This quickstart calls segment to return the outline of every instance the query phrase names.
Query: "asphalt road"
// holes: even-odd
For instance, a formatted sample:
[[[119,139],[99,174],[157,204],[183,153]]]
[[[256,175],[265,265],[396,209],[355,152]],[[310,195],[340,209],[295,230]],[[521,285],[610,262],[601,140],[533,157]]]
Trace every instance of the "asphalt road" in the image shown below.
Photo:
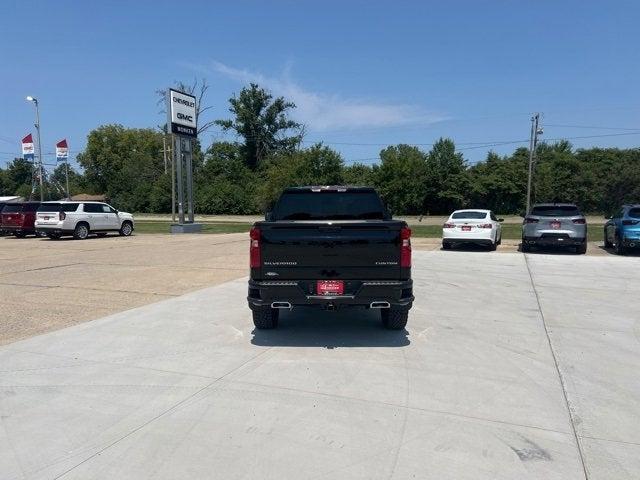
[[[374,313],[293,311],[283,317],[278,331],[254,331],[245,302],[246,282],[240,279],[0,347],[0,479],[321,479],[597,479],[636,479],[640,470],[640,332],[637,295],[640,285],[637,258],[452,251],[416,251],[413,256],[417,300],[406,332],[392,332],[382,329]]]

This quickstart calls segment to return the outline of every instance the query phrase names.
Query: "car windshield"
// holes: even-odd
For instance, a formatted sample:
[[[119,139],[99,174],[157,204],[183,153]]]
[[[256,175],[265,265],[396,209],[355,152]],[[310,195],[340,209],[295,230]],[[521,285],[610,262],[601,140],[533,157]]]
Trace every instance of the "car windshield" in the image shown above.
[[[534,206],[531,212],[531,215],[536,216],[543,216],[562,217],[577,216],[581,215],[579,209],[575,206]]]
[[[78,204],[76,203],[42,203],[38,209],[38,212],[73,212],[77,210]]]
[[[374,219],[384,219],[385,211],[382,202],[376,193],[372,191],[352,191],[348,192],[328,191],[314,192],[304,190],[297,192],[285,192],[278,201],[274,209],[274,220],[351,220]]]
[[[466,211],[462,212],[456,212],[452,214],[452,219],[485,219],[487,215],[487,212],[477,211]]]
[[[628,216],[632,218],[635,218],[640,219],[640,208],[631,208],[628,213]]]
[[[6,204],[2,210],[2,213],[18,213],[22,212],[23,207],[22,204]]]

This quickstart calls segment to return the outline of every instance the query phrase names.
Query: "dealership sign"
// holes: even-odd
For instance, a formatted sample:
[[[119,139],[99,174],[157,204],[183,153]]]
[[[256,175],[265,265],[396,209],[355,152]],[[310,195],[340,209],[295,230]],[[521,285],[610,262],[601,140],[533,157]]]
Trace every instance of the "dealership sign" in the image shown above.
[[[171,127],[171,132],[180,135],[192,137],[197,137],[196,106],[196,97],[170,88],[168,101],[169,105],[169,120]]]
[[[29,134],[22,139],[22,150],[23,158],[27,160],[34,160],[34,143],[32,138],[32,134]]]

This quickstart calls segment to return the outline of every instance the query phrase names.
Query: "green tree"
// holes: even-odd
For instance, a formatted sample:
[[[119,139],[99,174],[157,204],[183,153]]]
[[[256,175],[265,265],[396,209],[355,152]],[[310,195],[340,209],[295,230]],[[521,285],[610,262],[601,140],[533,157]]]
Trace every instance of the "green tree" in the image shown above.
[[[344,163],[339,153],[321,144],[316,144],[309,148],[292,152],[283,152],[269,159],[261,172],[262,182],[258,189],[257,196],[257,202],[262,209],[269,209],[278,197],[284,188],[292,186],[317,185],[338,185],[344,183],[343,173]]]
[[[450,139],[440,138],[428,153],[426,162],[427,170],[427,188],[425,202],[425,209],[430,213],[445,214],[462,207],[469,203],[467,194],[471,186],[466,164],[462,154],[455,151],[455,143]]]
[[[138,212],[151,210],[150,201],[155,183],[159,181],[164,174],[164,164],[162,152],[162,133],[151,129],[131,129],[118,125],[105,125],[89,132],[86,150],[77,156],[78,163],[83,167],[86,184],[89,193],[105,194],[117,208]]]
[[[343,177],[345,185],[360,186],[373,186],[375,181],[374,169],[371,166],[360,163],[354,163],[343,168]]]
[[[199,213],[218,214],[249,214],[257,212],[257,206],[255,202],[255,189],[258,176],[244,164],[238,144],[227,142],[215,142],[208,150],[205,156],[204,164],[196,179],[196,207]]]
[[[526,186],[528,171],[528,149],[520,149],[510,157],[501,157],[492,152],[487,155],[487,159],[472,166],[469,170],[469,177],[471,185],[470,204],[477,208],[487,208],[499,213],[512,214],[519,213],[525,209]]]
[[[427,187],[427,170],[426,155],[416,147],[402,144],[395,146],[390,146],[384,149],[380,153],[381,162],[379,168],[375,169],[372,173],[375,178],[375,184],[388,206],[394,214],[422,214]]]
[[[291,109],[295,108],[295,104],[286,100],[282,97],[275,98],[267,91],[252,82],[249,87],[243,88],[238,96],[234,96],[229,99],[230,106],[229,111],[233,115],[233,119],[216,120],[216,124],[222,127],[224,131],[232,130],[244,140],[241,151],[244,160],[247,166],[254,169],[267,157],[282,151],[291,152],[298,146],[303,136],[303,132],[300,124],[289,118],[288,114]]]

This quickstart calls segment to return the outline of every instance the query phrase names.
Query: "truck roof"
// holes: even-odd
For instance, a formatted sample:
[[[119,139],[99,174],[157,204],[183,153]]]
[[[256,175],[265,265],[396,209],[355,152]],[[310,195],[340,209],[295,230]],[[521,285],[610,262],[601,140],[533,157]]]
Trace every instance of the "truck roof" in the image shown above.
[[[326,185],[322,186],[318,185],[319,186],[307,186],[291,187],[285,188],[284,192],[302,192],[306,191],[313,192],[329,191],[352,192],[372,192],[376,190],[372,187],[355,186],[343,185]]]

